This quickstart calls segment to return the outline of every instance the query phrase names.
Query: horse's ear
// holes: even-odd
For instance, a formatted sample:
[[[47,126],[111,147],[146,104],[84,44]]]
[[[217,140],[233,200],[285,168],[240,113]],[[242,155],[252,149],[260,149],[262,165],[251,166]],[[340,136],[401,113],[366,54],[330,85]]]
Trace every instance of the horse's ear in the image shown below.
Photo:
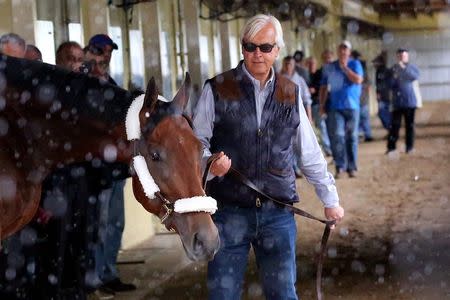
[[[149,81],[147,87],[145,95],[143,107],[150,109],[150,111],[152,111],[155,104],[156,104],[158,97],[158,90],[156,86],[156,82],[153,76]]]
[[[173,107],[174,106],[175,110],[179,112],[183,112],[189,100],[190,93],[191,87],[191,80],[190,76],[188,72],[186,72],[185,79],[182,85],[178,91],[172,102]]]

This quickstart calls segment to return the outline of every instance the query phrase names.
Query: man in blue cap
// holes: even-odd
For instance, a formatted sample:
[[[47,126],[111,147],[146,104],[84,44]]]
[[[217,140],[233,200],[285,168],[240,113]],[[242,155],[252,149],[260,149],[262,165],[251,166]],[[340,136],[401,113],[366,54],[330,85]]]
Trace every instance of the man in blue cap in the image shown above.
[[[111,57],[112,51],[118,49],[118,45],[115,43],[113,41],[108,35],[104,34],[97,34],[90,38],[88,45],[90,46],[94,46],[103,50],[109,64]]]
[[[116,264],[117,257],[121,242],[124,226],[124,196],[123,191],[126,180],[114,180],[109,188],[101,192],[103,200],[100,205],[99,236],[99,240],[96,246],[95,255],[95,267],[97,275],[101,282],[99,289],[102,293],[113,294],[117,292],[129,291],[137,288],[134,284],[124,283],[120,280]],[[118,85],[116,83],[107,72],[111,58],[112,51],[119,48],[107,34],[97,34],[90,39],[85,51],[87,58],[92,58],[91,62],[96,64],[93,68],[92,75],[105,80],[114,85]],[[111,173],[111,169],[119,167],[115,164],[106,164],[105,171]],[[108,174],[103,174],[104,179],[108,177]]]
[[[115,43],[113,41],[108,35],[104,34],[97,34],[92,36],[85,50],[86,56],[89,57],[89,52],[95,56],[102,56],[102,61],[106,64],[106,68],[109,68],[110,60],[111,62],[112,51],[118,49],[118,45]],[[108,78],[108,82],[112,84],[117,85],[117,84],[112,78],[109,74],[106,74]]]

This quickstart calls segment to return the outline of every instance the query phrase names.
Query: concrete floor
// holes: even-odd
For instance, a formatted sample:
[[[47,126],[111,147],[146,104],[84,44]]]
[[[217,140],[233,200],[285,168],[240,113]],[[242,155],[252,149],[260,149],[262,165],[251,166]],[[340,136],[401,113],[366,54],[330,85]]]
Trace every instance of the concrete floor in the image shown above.
[[[120,293],[116,294],[114,299],[121,300],[131,300],[144,299],[145,295],[151,290],[157,290],[159,286],[171,278],[176,272],[180,271],[192,263],[185,254],[178,234],[168,233],[166,234],[158,234],[134,248],[119,252],[118,267],[122,281],[132,283],[138,287],[136,291]]]

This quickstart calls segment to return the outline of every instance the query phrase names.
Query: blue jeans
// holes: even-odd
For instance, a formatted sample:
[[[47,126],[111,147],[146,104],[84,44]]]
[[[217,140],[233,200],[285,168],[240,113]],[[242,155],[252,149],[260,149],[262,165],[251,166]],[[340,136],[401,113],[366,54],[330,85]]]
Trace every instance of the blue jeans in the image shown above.
[[[219,209],[213,216],[214,221],[218,228],[221,241],[221,246],[213,261],[208,264],[208,299],[214,299],[233,300],[241,298],[243,280],[247,265],[249,251],[251,246],[254,250],[260,277],[266,299],[297,299],[295,287],[296,277],[295,246],[297,230],[293,213],[286,208],[281,208],[270,202],[263,202],[261,207],[244,208],[232,206],[225,206]]]
[[[370,116],[369,107],[366,103],[365,105],[361,105],[360,110],[359,130],[359,132],[363,133],[365,138],[372,138],[372,135],[370,121]]]
[[[378,104],[378,115],[381,121],[384,128],[388,130],[390,130],[389,129],[391,125],[391,120],[392,118],[390,110],[390,106],[389,102],[385,101],[379,101]]]
[[[95,256],[96,274],[103,284],[118,278],[118,272],[116,266],[118,252],[120,248],[123,230],[124,228],[124,190],[125,180],[114,181],[111,188],[103,191],[99,198],[100,202],[99,238],[98,243],[96,246]]]
[[[316,105],[312,105],[312,113],[315,125],[318,130],[319,128],[320,134],[320,142],[324,152],[328,154],[332,153],[331,152],[331,147],[325,119],[321,116],[320,115],[320,108],[319,104],[314,104]]]
[[[333,155],[336,167],[336,169],[340,169],[348,171],[352,171],[357,170],[358,140],[359,110],[333,110],[328,112],[327,122]]]

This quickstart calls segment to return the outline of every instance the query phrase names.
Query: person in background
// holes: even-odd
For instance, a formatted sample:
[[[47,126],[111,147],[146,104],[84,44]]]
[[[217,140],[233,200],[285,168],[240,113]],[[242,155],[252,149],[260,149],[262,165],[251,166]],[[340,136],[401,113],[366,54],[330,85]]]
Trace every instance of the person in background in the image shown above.
[[[302,101],[309,120],[312,122],[311,106],[312,102],[311,97],[308,86],[305,81],[295,70],[295,59],[291,56],[285,56],[282,62],[282,68],[279,74],[289,79],[299,87]]]
[[[99,290],[105,293],[115,294],[117,292],[131,291],[137,289],[134,284],[122,282],[119,276],[118,271],[116,266],[118,253],[120,249],[123,231],[125,226],[124,207],[124,193],[125,179],[111,179],[111,188],[102,191],[100,208],[99,233],[99,238],[95,253],[96,274],[100,281]],[[100,79],[113,85],[117,85],[108,72],[112,51],[119,48],[107,34],[97,34],[90,39],[88,45],[85,49],[85,60],[92,64],[92,68],[91,75]],[[128,166],[116,164],[105,164],[104,173],[110,173],[112,168],[119,168],[121,173],[128,174]],[[108,174],[104,174],[103,177],[107,178]]]
[[[298,50],[294,53],[293,58],[295,59],[296,67],[295,65],[295,70],[305,81],[309,86],[310,83],[310,75],[308,71],[303,64],[304,62],[304,55],[303,51],[299,50]]]
[[[203,144],[205,161],[215,152],[217,158],[211,165],[207,189],[209,194],[218,201],[218,210],[212,217],[219,231],[221,243],[219,251],[208,265],[207,283],[209,299],[240,299],[250,247],[254,250],[264,293],[267,299],[297,299],[296,288],[296,252],[297,228],[292,211],[283,206],[278,205],[247,187],[228,173],[231,165],[266,193],[280,201],[291,204],[298,201],[293,165],[294,151],[299,151],[301,171],[308,181],[314,184],[316,192],[323,204],[326,218],[340,221],[344,216],[332,175],[327,172],[327,165],[305,112],[298,87],[291,81],[274,72],[273,64],[284,44],[281,24],[275,17],[261,14],[249,19],[242,29],[240,37],[244,59],[235,68],[206,81],[193,120],[194,132]]]
[[[399,48],[396,53],[397,57],[397,62],[391,69],[391,84],[393,99],[393,103],[392,122],[388,137],[387,150],[388,153],[396,150],[396,143],[399,137],[399,132],[401,125],[401,120],[403,116],[405,120],[405,128],[406,134],[405,141],[406,147],[405,149],[406,153],[412,153],[414,150],[414,127],[415,113],[417,106],[417,101],[413,86],[413,82],[419,78],[420,73],[418,68],[416,65],[409,63],[409,53],[407,49],[403,48]]]
[[[83,49],[84,53],[85,64],[89,66],[89,75],[97,78],[105,82],[111,83],[111,84],[116,85],[113,79],[108,75],[108,63],[104,54],[104,50],[95,46],[89,45]],[[111,82],[109,82],[110,78],[111,78]]]
[[[326,121],[320,114],[319,92],[323,66],[327,64],[332,62],[333,56],[332,51],[328,50],[324,50],[321,55],[322,61],[322,67],[319,69],[317,69],[317,63],[316,59],[312,57],[308,59],[307,63],[310,76],[311,80],[309,88],[311,95],[312,100],[312,104],[311,108],[313,120],[316,127],[320,133],[320,139],[321,145],[326,156],[330,156],[332,155],[330,142],[327,129]]]
[[[84,55],[82,47],[76,42],[72,41],[67,41],[60,44],[56,52],[56,65],[64,67],[69,70],[76,72],[80,72],[85,73],[82,68],[84,60]]]
[[[42,61],[42,53],[36,46],[29,44],[26,46],[26,50],[24,58],[31,60],[38,61]]]
[[[99,70],[96,76],[100,76],[103,80],[103,77],[107,77],[107,81],[112,84],[117,86],[117,84],[114,80],[109,74],[109,66],[111,61],[112,55],[112,51],[118,49],[118,45],[112,41],[112,40],[108,35],[104,34],[97,34],[92,37],[89,41],[88,47],[91,49],[96,49],[101,50],[101,54],[102,60],[99,61],[99,69],[103,69],[103,70]],[[106,74],[103,73],[106,68]],[[95,53],[95,50],[91,51]],[[94,75],[96,72],[94,70]]]
[[[20,58],[24,58],[26,49],[26,43],[24,39],[20,36],[18,34],[12,33],[8,33],[3,35],[0,37],[0,53],[14,57]]]
[[[388,132],[391,125],[391,113],[390,109],[391,101],[390,88],[391,74],[391,70],[386,66],[387,60],[387,53],[388,52],[384,51],[376,57],[372,62],[376,70],[376,91],[378,107],[378,116],[383,126]]]
[[[351,53],[351,57],[356,60],[359,60],[361,64],[363,69],[364,75],[362,86],[362,90],[360,98],[360,110],[359,131],[359,135],[361,135],[365,142],[369,142],[373,141],[370,120],[370,111],[369,107],[370,91],[371,86],[366,66],[366,61],[361,60],[361,55],[359,51],[353,50]]]
[[[298,86],[303,104],[307,115],[310,122],[312,123],[311,106],[312,101],[308,86],[305,81],[295,70],[295,59],[291,56],[285,56],[282,62],[282,68],[279,74],[290,80]],[[299,166],[300,158],[297,154],[294,164],[294,170],[297,178],[302,177],[301,171]]]
[[[76,298],[84,299],[87,293],[91,291],[85,280],[86,275],[94,270],[94,261],[88,246],[93,243],[96,230],[96,201],[88,201],[94,197],[98,197],[95,184],[97,176],[91,176],[95,171],[90,162],[83,163],[71,164],[56,170],[43,182],[43,188],[41,200],[41,206],[51,217],[45,228],[47,238],[42,246],[45,256],[41,259],[42,263],[39,285],[39,290],[36,294],[45,299],[64,299],[70,295]],[[80,73],[83,60],[83,53],[78,43],[69,41],[58,46],[56,53],[56,65],[71,71]],[[48,277],[51,273],[54,277],[54,281],[49,283]]]
[[[320,114],[323,115],[327,114],[327,127],[331,143],[333,157],[336,167],[336,173],[335,177],[339,178],[343,172],[347,171],[350,177],[355,177],[357,168],[358,146],[359,110],[360,104],[361,86],[364,74],[361,63],[357,60],[350,59],[351,43],[345,40],[338,45],[338,59],[325,67],[323,70],[319,97],[320,101]],[[328,87],[330,95],[328,104]]]

